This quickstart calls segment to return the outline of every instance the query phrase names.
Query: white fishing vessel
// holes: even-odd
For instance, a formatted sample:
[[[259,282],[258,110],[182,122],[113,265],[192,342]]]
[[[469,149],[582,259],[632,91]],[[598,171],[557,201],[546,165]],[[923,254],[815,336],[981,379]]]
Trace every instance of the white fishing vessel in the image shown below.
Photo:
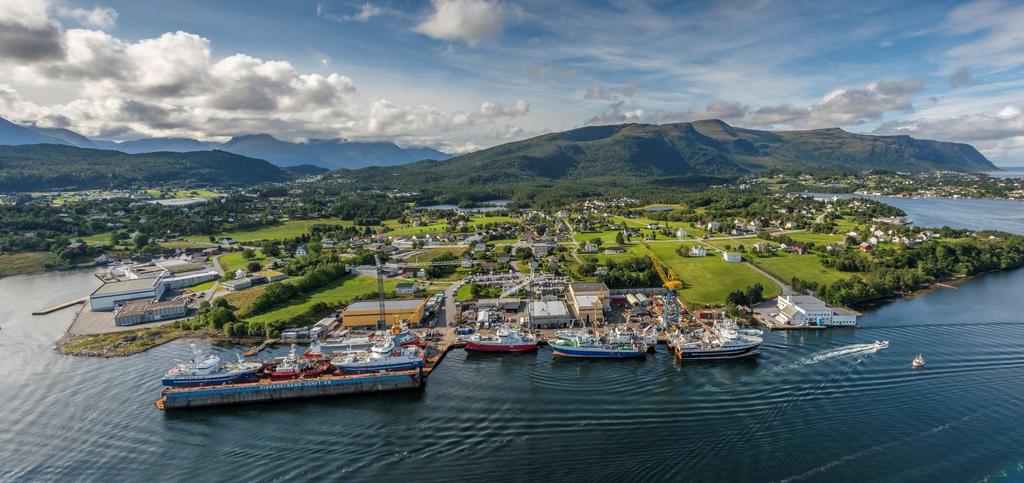
[[[678,332],[668,337],[669,348],[682,360],[709,360],[738,359],[757,356],[759,347],[763,340],[760,336],[752,335],[736,329],[735,323],[728,323],[718,322],[711,326],[692,331]]]

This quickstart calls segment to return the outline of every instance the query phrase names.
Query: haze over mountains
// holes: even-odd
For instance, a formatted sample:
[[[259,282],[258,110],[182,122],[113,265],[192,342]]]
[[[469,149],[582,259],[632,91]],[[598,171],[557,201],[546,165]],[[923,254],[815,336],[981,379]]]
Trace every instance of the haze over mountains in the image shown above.
[[[338,139],[320,140],[316,139],[303,143],[282,141],[265,134],[235,136],[225,143],[207,142],[186,138],[146,138],[118,143],[91,139],[67,129],[47,128],[15,124],[0,117],[0,145],[42,144],[61,144],[84,148],[115,150],[131,154],[158,152],[181,152],[221,150],[254,158],[266,160],[283,167],[310,165],[330,169],[352,169],[369,166],[392,166],[426,159],[443,160],[452,156],[433,149],[415,147],[403,148],[388,142],[350,142]]]

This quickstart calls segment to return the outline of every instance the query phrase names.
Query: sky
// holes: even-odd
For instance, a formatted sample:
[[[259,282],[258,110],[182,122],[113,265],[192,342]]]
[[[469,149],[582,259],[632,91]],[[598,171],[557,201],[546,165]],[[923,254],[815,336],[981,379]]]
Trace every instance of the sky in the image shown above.
[[[341,138],[352,140],[385,140],[461,153],[546,133],[589,125],[630,122],[665,123],[717,118],[737,126],[769,130],[835,127],[866,134],[892,134],[971,143],[998,165],[1024,165],[1024,2],[890,1],[886,2],[764,1],[713,2],[473,0],[375,1],[0,0],[0,116],[17,122],[68,128],[92,137],[115,140],[171,136],[223,141],[240,134],[268,133],[282,139]]]

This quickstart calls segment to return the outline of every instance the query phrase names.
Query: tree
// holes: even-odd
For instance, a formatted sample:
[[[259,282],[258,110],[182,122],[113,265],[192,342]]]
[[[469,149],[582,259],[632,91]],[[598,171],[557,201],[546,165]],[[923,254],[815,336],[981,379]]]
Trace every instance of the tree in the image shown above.
[[[616,233],[616,235],[615,240],[617,245],[624,245],[625,243],[625,239],[623,234],[624,233],[620,231]]]
[[[245,248],[242,252],[242,257],[246,260],[252,260],[254,259],[256,255],[254,250],[250,248]]]
[[[603,241],[600,237],[594,237],[590,242],[599,247],[602,245]]]
[[[262,266],[259,262],[255,261],[252,261],[247,264],[247,271],[250,273],[258,272],[262,270]]]

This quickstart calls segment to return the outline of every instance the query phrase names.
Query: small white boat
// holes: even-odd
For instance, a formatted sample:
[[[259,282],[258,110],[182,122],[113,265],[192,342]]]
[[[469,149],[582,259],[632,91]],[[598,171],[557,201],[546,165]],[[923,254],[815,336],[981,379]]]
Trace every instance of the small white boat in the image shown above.
[[[888,348],[889,346],[889,342],[887,341],[881,341],[877,340],[872,344],[875,346],[875,350],[879,350]]]
[[[925,363],[925,361],[922,354],[918,354],[913,360],[912,363],[912,367],[915,368],[919,368],[924,367]]]

